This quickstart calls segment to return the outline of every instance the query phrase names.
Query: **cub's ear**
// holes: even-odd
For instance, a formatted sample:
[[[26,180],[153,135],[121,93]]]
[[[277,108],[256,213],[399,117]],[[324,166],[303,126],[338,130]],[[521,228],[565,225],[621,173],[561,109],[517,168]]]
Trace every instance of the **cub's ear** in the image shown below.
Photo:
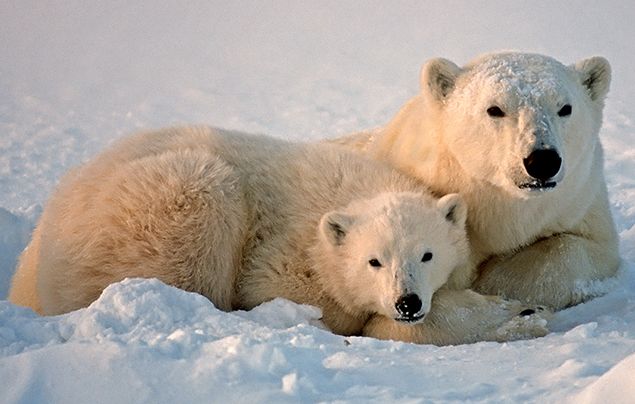
[[[436,101],[443,101],[451,92],[454,88],[456,79],[461,72],[461,68],[449,60],[441,58],[437,58],[428,61],[422,66],[420,76],[420,82],[421,90],[424,95],[429,96]]]
[[[579,73],[582,84],[588,92],[592,100],[602,102],[606,96],[609,90],[611,78],[611,68],[609,62],[603,57],[596,56],[578,62],[572,67]]]
[[[467,207],[461,196],[458,194],[454,193],[452,194],[448,194],[439,199],[437,203],[437,207],[445,218],[450,222],[459,226],[464,226],[467,218]]]
[[[337,211],[332,211],[323,215],[320,222],[319,227],[320,234],[322,238],[334,246],[342,245],[351,225],[353,224],[354,220],[353,216]]]

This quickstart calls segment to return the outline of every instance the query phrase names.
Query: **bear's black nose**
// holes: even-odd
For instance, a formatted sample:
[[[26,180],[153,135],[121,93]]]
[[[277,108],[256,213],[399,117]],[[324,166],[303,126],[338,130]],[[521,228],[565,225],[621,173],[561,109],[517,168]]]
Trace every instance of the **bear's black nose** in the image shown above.
[[[555,150],[547,149],[540,149],[534,151],[527,157],[523,161],[527,173],[532,177],[542,181],[547,181],[556,175],[560,170],[562,160],[559,155]]]
[[[419,297],[415,294],[411,293],[400,297],[396,302],[395,307],[398,313],[403,316],[407,318],[412,318],[420,311],[422,306],[422,302]]]

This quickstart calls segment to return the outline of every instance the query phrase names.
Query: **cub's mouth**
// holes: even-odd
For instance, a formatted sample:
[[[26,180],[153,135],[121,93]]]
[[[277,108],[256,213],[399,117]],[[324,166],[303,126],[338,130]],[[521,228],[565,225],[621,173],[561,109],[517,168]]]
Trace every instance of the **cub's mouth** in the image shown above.
[[[549,191],[554,189],[558,185],[557,181],[552,181],[535,180],[517,185],[521,189],[525,189],[531,191]]]
[[[420,314],[409,316],[402,316],[394,318],[396,320],[395,321],[414,324],[419,322],[423,320],[426,315],[426,313],[422,313]]]

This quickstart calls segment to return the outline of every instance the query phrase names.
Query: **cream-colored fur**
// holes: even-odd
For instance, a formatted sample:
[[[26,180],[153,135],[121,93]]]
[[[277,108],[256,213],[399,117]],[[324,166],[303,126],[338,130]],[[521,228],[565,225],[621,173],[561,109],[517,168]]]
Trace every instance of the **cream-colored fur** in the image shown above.
[[[604,58],[594,57],[568,67],[547,56],[510,52],[484,55],[462,68],[445,59],[433,59],[423,66],[421,76],[421,93],[408,102],[385,128],[339,139],[334,142],[362,150],[380,160],[387,161],[404,172],[422,180],[437,194],[460,192],[469,206],[468,229],[476,278],[472,284],[459,282],[470,278],[469,274],[455,277],[455,287],[472,287],[482,293],[493,294],[559,309],[579,303],[599,293],[593,283],[615,275],[619,264],[617,236],[610,213],[603,171],[603,156],[598,134],[601,125],[604,102],[610,83],[610,66]],[[554,150],[561,160],[561,166],[536,159],[536,169],[549,171],[549,164],[554,166],[552,177],[538,180],[529,174],[530,156],[536,150]]]
[[[485,296],[469,290],[454,290],[443,288],[434,295],[431,311],[420,324],[410,326],[379,316],[372,317],[366,324],[363,331],[365,335],[369,335],[381,339],[394,339],[396,334],[401,341],[410,342],[422,342],[438,345],[452,345],[485,341],[496,341],[501,342],[545,335],[547,323],[552,314],[542,308],[530,309],[519,315],[523,310],[522,304],[514,300],[506,300],[497,296]],[[506,319],[503,323],[500,319]]]
[[[545,334],[546,329],[521,323],[520,331],[493,336],[492,329],[505,329],[507,323],[517,321],[522,306],[510,303],[506,312],[485,321],[475,315],[473,321],[443,329],[446,311],[452,318],[463,308],[477,312],[488,306],[487,298],[471,299],[470,291],[443,293],[432,302],[434,293],[445,284],[454,269],[467,265],[468,249],[465,227],[467,210],[458,194],[435,199],[422,184],[385,164],[338,147],[321,144],[294,144],[266,137],[224,132],[209,128],[180,128],[136,135],[126,139],[64,177],[46,207],[14,277],[10,300],[45,314],[59,314],[83,307],[94,301],[108,284],[130,277],[153,277],[186,290],[201,293],[223,310],[248,309],[278,296],[323,308],[323,322],[335,332],[346,335],[359,334],[420,342],[445,343],[470,342],[477,339],[513,339]],[[425,317],[425,332],[412,336],[411,326]],[[419,305],[406,307],[397,303],[414,294]],[[385,321],[386,327],[363,327],[372,316],[374,325]],[[402,326],[390,328],[396,321]]]

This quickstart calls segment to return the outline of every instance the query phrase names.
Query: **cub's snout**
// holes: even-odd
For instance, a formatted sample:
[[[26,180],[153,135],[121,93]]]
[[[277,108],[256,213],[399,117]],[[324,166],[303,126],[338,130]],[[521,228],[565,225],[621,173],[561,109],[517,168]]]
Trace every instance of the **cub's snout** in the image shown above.
[[[411,293],[409,294],[403,295],[397,300],[395,304],[395,308],[399,316],[395,319],[399,321],[410,322],[417,322],[423,319],[426,313],[421,311],[423,305],[421,300],[417,294]]]

